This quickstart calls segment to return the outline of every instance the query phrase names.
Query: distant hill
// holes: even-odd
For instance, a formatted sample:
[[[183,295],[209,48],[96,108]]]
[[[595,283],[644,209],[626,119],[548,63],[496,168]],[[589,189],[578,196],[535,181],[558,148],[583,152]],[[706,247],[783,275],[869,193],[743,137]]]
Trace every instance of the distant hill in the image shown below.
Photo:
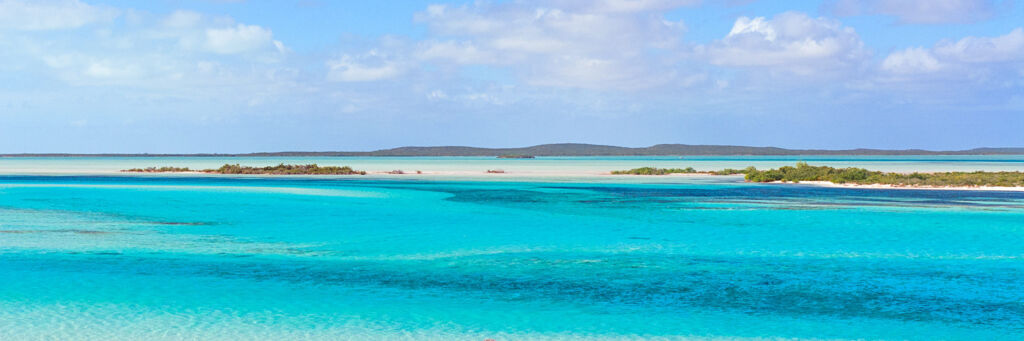
[[[636,148],[587,144],[564,143],[562,144],[548,144],[517,148],[484,148],[460,146],[403,147],[366,152],[273,152],[234,154],[2,154],[1,157],[37,157],[41,156],[60,157],[85,157],[92,156],[125,157],[194,156],[205,157],[258,156],[486,156],[513,155],[551,156],[688,156],[727,155],[837,155],[851,156],[856,155],[1024,155],[1024,148],[981,148],[953,151],[933,151],[916,149],[900,150],[866,149],[833,150],[817,149],[788,149],[773,147],[763,147],[712,145],[661,144],[648,147]]]

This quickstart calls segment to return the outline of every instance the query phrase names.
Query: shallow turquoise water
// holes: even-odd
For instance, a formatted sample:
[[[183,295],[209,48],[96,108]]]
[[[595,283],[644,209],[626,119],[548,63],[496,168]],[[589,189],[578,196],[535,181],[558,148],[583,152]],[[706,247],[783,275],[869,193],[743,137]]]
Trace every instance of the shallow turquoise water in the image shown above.
[[[484,175],[487,169],[501,169],[511,174],[537,176],[603,174],[613,171],[644,167],[682,168],[691,167],[701,171],[710,171],[728,168],[741,169],[751,165],[761,169],[791,166],[800,161],[815,165],[826,165],[836,167],[860,167],[873,170],[894,172],[977,171],[1024,171],[1024,155],[943,155],[921,156],[802,156],[638,156],[608,157],[538,157],[534,159],[500,159],[493,157],[26,157],[0,158],[0,174],[111,174],[124,169],[166,166],[187,167],[194,169],[217,168],[226,163],[259,166],[317,163],[321,165],[348,166],[373,173],[401,170],[413,173],[418,169],[428,174],[441,172]]]
[[[808,339],[1014,340],[1024,338],[1024,192],[1006,192],[844,189],[791,185],[745,184],[735,178],[679,179],[677,183],[495,182],[335,178],[269,178],[114,176],[30,176],[0,175],[0,326],[1,339],[340,339],[497,339],[567,338]]]

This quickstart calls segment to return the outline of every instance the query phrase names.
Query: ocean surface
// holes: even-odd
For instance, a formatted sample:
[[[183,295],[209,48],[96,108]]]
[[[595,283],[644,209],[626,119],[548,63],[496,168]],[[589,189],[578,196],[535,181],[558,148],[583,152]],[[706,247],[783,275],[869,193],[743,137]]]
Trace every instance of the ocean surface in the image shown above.
[[[1024,155],[964,155],[960,156],[750,156],[578,157],[538,157],[534,159],[500,159],[493,157],[6,157],[0,157],[0,174],[112,174],[124,169],[167,166],[203,169],[217,168],[225,164],[239,164],[247,166],[268,166],[280,164],[303,164],[316,163],[320,165],[345,166],[374,173],[402,170],[410,174],[419,169],[427,175],[440,173],[466,176],[483,174],[490,169],[501,169],[511,174],[543,176],[580,175],[594,175],[607,174],[612,171],[644,167],[681,168],[692,167],[699,171],[711,171],[729,168],[741,169],[752,166],[762,169],[793,165],[801,160],[815,166],[826,165],[834,167],[860,167],[872,170],[894,172],[977,171],[1024,171]]]
[[[225,163],[220,159],[97,159],[0,159],[0,340],[159,340],[318,339],[419,340],[630,339],[762,340],[785,339],[866,340],[1024,340],[1024,192],[828,188],[789,184],[748,184],[739,177],[615,177],[527,177],[485,182],[473,177],[255,177],[106,174],[121,168],[169,165],[182,166]],[[819,164],[890,169],[976,169],[1024,170],[1024,157],[840,158],[805,160]],[[606,171],[636,164],[674,166],[680,161],[658,158],[579,158],[564,160],[501,160],[534,175],[559,167]],[[432,165],[444,171],[444,158],[356,160],[384,168]],[[706,166],[789,164],[794,158],[708,158]],[[449,158],[469,170],[494,166],[483,158]],[[329,158],[308,160],[322,164],[357,164]]]

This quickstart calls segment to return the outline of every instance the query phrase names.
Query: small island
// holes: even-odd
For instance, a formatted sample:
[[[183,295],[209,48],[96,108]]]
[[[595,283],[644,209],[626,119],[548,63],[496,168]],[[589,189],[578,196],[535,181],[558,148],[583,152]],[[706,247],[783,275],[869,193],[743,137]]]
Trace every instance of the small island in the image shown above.
[[[504,155],[500,155],[496,158],[503,159],[531,159],[535,158],[535,157],[531,155],[519,154],[502,154]]]
[[[861,168],[836,168],[825,166],[812,166],[800,161],[795,167],[787,166],[776,169],[761,170],[751,167],[742,170],[732,169],[708,172],[698,172],[692,168],[661,168],[645,167],[622,171],[613,171],[612,174],[621,175],[658,175],[681,174],[733,175],[744,174],[745,181],[762,183],[777,182],[795,183],[806,182],[821,182],[837,184],[868,185],[882,185],[894,187],[944,188],[953,187],[1024,187],[1024,172],[987,172],[983,171],[967,172],[903,173],[872,171]]]
[[[148,167],[146,168],[134,168],[125,170],[121,170],[121,172],[146,173],[156,173],[179,172],[192,172],[194,171],[186,167]]]
[[[905,186],[914,187],[1024,187],[1024,172],[986,172],[982,171],[968,172],[902,173],[871,171],[861,168],[836,168],[825,166],[813,166],[800,162],[794,167],[787,166],[776,169],[761,171],[755,170],[745,173],[745,180],[753,182],[795,182],[810,181],[829,182],[837,184],[878,185]]]
[[[213,174],[258,175],[366,175],[365,171],[354,170],[347,166],[318,166],[317,164],[299,165],[292,165],[280,164],[276,166],[258,167],[242,166],[238,164],[226,164],[217,169],[192,170],[188,168],[170,167],[161,167],[137,168],[122,170],[122,172],[135,173],[162,173],[185,172],[193,172]]]
[[[628,170],[612,171],[611,174],[616,175],[658,175],[681,174],[694,174],[717,175],[734,175],[745,174],[756,169],[749,167],[745,170],[731,169],[727,169],[716,171],[700,172],[691,167],[683,168],[666,168],[642,167]]]

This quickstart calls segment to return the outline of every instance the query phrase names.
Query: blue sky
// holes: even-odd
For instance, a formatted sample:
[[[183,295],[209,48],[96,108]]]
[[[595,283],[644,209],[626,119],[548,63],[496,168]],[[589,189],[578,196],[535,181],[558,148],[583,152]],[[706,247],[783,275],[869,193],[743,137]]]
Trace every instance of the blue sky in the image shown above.
[[[545,143],[576,142],[637,146],[665,143],[754,145],[799,148],[903,148],[958,149],[986,146],[1024,146],[1024,6],[1007,0],[889,0],[768,1],[734,0],[300,1],[176,1],[0,0],[0,153],[47,152],[240,152],[302,150],[368,150],[408,145],[522,146]]]

